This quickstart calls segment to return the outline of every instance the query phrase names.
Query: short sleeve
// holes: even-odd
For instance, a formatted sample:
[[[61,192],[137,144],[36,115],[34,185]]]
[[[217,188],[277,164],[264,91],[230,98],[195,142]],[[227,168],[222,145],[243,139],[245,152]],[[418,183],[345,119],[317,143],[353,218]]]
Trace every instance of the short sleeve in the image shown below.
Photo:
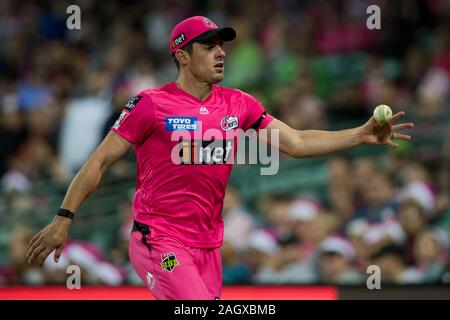
[[[142,94],[139,94],[131,99],[124,107],[119,117],[110,129],[118,134],[134,145],[140,145],[151,135],[155,122],[155,112],[152,100],[150,96]]]
[[[261,103],[257,99],[250,95],[246,93],[242,92],[245,106],[246,106],[245,111],[245,116],[243,129],[247,130],[251,128],[256,129],[262,129],[266,127],[270,124],[273,119],[271,115],[267,113]]]

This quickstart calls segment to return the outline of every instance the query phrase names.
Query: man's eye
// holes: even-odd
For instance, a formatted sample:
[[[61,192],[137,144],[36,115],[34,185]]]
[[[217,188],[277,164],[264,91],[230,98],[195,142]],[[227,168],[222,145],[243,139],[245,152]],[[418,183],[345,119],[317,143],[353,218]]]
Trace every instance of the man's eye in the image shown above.
[[[207,46],[208,51],[209,50],[211,50],[216,46],[211,45],[209,46]]]

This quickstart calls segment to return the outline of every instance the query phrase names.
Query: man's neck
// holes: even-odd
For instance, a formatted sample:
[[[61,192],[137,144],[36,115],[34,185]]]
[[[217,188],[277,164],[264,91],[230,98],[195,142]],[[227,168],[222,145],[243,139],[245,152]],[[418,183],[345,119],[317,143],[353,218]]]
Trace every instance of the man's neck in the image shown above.
[[[212,88],[212,84],[204,82],[200,82],[191,75],[183,73],[181,73],[178,78],[175,82],[177,87],[188,93],[202,101],[208,98],[211,92]]]

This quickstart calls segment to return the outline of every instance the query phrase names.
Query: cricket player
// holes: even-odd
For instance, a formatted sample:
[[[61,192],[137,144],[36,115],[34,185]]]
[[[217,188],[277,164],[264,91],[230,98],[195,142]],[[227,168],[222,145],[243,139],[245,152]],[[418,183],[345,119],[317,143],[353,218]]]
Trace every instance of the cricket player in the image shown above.
[[[381,126],[372,117],[362,126],[340,131],[296,130],[269,115],[259,101],[247,93],[217,85],[224,79],[225,59],[224,42],[233,40],[236,36],[235,30],[229,27],[219,27],[206,17],[194,16],[180,22],[173,29],[170,36],[170,52],[179,70],[178,79],[159,88],[142,91],[126,104],[121,115],[109,133],[73,179],[62,203],[52,222],[31,239],[27,255],[29,263],[41,265],[53,250],[56,263],[63,250],[74,215],[85,200],[97,187],[104,173],[133,146],[137,163],[136,190],[133,201],[134,224],[129,243],[129,257],[137,273],[157,299],[220,299],[222,284],[222,274],[220,248],[223,242],[224,227],[221,213],[226,185],[232,168],[229,158],[236,147],[234,139],[226,138],[226,134],[239,130],[276,130],[279,135],[278,147],[280,151],[296,158],[319,156],[365,144],[385,144],[395,147],[399,145],[390,139],[410,140],[410,136],[397,133],[398,130],[414,127],[412,123],[393,124],[405,113],[396,113],[389,122]],[[217,133],[214,139],[201,135],[209,130]],[[174,141],[173,134],[183,133],[184,137]],[[217,134],[223,134],[224,138],[217,138]]]

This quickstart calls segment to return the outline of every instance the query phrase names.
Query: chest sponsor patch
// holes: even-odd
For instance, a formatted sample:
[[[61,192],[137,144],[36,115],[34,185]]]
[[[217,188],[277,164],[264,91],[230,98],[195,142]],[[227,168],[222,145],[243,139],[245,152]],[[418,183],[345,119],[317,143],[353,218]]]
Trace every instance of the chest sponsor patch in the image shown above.
[[[202,140],[184,140],[179,142],[178,147],[178,151],[172,159],[174,163],[184,165],[222,164],[229,164],[234,158],[234,139],[229,139],[227,140],[216,140],[212,141]]]
[[[175,117],[165,117],[165,123],[166,131],[171,132],[179,130],[193,131],[197,131],[199,127],[198,121],[198,117],[184,117],[179,116]]]

